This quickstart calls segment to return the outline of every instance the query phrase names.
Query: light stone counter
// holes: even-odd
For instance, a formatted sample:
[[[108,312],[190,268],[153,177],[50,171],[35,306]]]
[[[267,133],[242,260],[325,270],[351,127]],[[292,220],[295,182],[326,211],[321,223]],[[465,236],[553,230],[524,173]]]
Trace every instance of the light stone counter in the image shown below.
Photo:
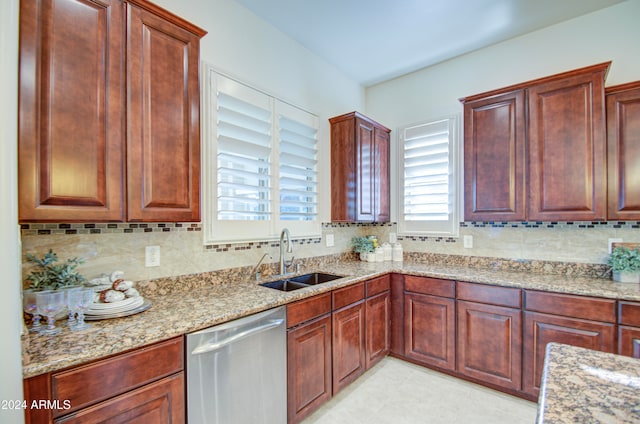
[[[92,322],[91,329],[73,332],[64,327],[63,332],[55,336],[33,335],[25,336],[23,342],[23,374],[25,378],[83,363],[145,345],[178,336],[314,295],[392,272],[505,286],[640,301],[640,285],[617,284],[605,279],[526,272],[505,271],[503,262],[495,261],[482,268],[459,263],[433,265],[416,261],[373,263],[350,261],[324,261],[307,266],[304,273],[314,270],[346,276],[340,279],[291,292],[283,292],[259,286],[256,282],[248,282],[238,269],[178,277],[156,281],[137,282],[138,288],[153,305],[149,310],[129,317]],[[66,324],[63,320],[56,325]]]
[[[544,372],[539,401],[537,424],[588,423],[616,424],[640,422],[640,360],[638,359],[561,344],[551,343],[547,345]]]

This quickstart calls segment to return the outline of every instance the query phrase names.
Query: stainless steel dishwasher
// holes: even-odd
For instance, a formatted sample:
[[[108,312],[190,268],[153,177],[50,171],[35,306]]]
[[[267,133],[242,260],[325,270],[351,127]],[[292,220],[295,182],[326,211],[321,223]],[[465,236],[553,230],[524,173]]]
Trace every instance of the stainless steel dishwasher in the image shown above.
[[[187,335],[187,415],[189,424],[254,424],[259,423],[270,424],[287,423],[286,378],[286,307],[280,307],[192,333]]]

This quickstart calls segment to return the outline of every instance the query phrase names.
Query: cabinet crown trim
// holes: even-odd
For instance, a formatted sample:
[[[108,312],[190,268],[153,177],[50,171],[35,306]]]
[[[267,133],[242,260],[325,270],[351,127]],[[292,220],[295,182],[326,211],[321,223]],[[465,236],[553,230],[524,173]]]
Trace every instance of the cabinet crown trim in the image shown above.
[[[207,34],[207,31],[193,24],[171,12],[146,0],[124,0],[124,2],[139,7],[170,21],[197,36],[201,38]]]
[[[459,99],[460,102],[464,103],[508,92],[524,89],[534,85],[545,83],[570,77],[575,75],[591,73],[604,72],[604,79],[605,79],[612,62],[609,61],[598,64],[572,70],[532,80],[485,92],[464,97]]]
[[[333,124],[346,120],[354,118],[358,118],[362,120],[366,121],[374,125],[387,132],[391,132],[391,130],[385,126],[362,114],[356,111],[352,112],[330,118],[329,121],[332,125]]]

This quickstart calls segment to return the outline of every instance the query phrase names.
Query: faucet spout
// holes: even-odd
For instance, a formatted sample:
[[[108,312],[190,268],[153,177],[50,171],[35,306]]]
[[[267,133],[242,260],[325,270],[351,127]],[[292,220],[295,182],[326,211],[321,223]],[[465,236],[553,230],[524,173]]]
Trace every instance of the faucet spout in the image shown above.
[[[279,250],[280,255],[279,262],[279,271],[280,275],[286,275],[285,254],[285,238],[286,240],[286,253],[293,253],[292,243],[291,243],[289,230],[287,228],[283,228],[280,235]]]
[[[265,258],[268,257],[270,258],[268,259],[272,259],[271,255],[268,253],[264,253],[260,260],[258,262],[252,270],[250,275],[252,276],[255,275],[256,281],[260,279],[260,275],[258,271],[260,266]]]

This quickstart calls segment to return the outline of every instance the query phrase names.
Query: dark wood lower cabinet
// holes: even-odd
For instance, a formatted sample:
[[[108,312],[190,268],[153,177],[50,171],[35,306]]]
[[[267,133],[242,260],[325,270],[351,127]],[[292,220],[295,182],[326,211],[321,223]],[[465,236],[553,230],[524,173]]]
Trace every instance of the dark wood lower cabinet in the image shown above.
[[[463,375],[502,387],[519,391],[521,387],[521,354],[522,342],[521,313],[519,309],[462,301],[457,301],[457,370]]]
[[[391,308],[391,296],[389,290],[366,299],[365,308],[366,334],[365,333],[366,347],[365,354],[366,352],[365,362],[367,370],[389,354],[390,348],[390,330]]]
[[[449,370],[455,370],[455,300],[443,297],[414,293],[404,293],[404,323],[405,346],[404,357],[422,364],[430,365]]]
[[[70,423],[150,423],[167,424],[184,423],[186,418],[185,400],[184,353],[183,336],[178,337],[86,364],[55,372],[43,374],[24,380],[24,396],[29,406],[33,401],[52,400],[60,400],[61,409],[36,408],[25,410],[25,422],[29,424]]]
[[[118,423],[137,424],[157,423],[176,424],[185,423],[184,378],[183,372],[176,375],[169,377],[101,403],[94,406],[55,420],[54,423],[77,424]]]
[[[363,300],[332,313],[333,324],[333,394],[337,393],[343,388],[363,374],[366,368],[365,361],[365,305]]]
[[[297,423],[310,414],[325,402],[332,397],[332,367],[331,344],[332,325],[331,314],[328,313],[324,315],[298,327],[288,330],[287,339],[288,369],[288,423]]]
[[[618,354],[640,358],[640,303],[625,301],[618,302]]]
[[[580,319],[530,312],[524,312],[524,329],[523,334],[525,341],[523,355],[524,368],[523,383],[523,392],[533,396],[538,396],[540,388],[541,378],[544,362],[546,345],[551,342],[561,343],[606,352],[614,353],[615,341],[615,324],[591,321]]]
[[[332,397],[332,373],[331,338],[332,331],[331,308],[332,302],[331,293],[326,293],[295,302],[287,305],[287,393],[288,423],[298,423]]]
[[[640,328],[633,327],[619,326],[618,333],[618,354],[622,355],[629,356],[640,359]]]

